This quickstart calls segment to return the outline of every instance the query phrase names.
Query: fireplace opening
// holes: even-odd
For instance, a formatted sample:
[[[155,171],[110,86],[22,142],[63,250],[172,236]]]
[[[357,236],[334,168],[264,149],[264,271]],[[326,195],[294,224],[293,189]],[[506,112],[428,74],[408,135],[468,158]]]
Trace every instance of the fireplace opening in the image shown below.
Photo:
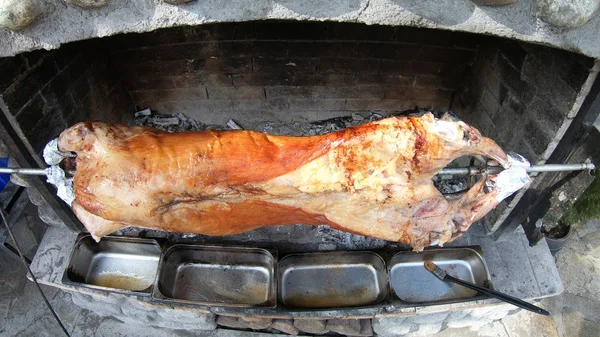
[[[595,72],[593,58],[553,48],[489,36],[430,29],[329,22],[257,21],[168,28],[140,34],[126,34],[69,43],[53,51],[40,50],[0,59],[0,71],[5,75],[0,81],[1,100],[5,117],[22,141],[22,146],[42,165],[40,154],[45,144],[69,126],[81,121],[99,120],[111,123],[133,124],[135,113],[146,111],[164,115],[181,114],[205,125],[226,127],[230,119],[243,128],[285,133],[308,124],[337,119],[338,125],[345,126],[397,114],[416,114],[431,111],[439,116],[448,111],[494,140],[505,150],[518,152],[535,164],[547,160],[577,113]],[[497,230],[507,206],[505,202],[483,220],[488,230]],[[466,183],[462,178],[452,182],[457,192]],[[461,159],[458,164],[472,163],[470,159]]]

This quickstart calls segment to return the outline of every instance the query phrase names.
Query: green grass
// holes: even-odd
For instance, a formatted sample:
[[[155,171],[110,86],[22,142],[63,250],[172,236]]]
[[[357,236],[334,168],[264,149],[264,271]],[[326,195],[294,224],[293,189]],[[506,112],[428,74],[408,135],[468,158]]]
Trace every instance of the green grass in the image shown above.
[[[574,204],[569,209],[562,219],[562,222],[566,225],[576,225],[584,221],[592,219],[600,219],[600,169],[596,169],[594,173],[595,179]]]

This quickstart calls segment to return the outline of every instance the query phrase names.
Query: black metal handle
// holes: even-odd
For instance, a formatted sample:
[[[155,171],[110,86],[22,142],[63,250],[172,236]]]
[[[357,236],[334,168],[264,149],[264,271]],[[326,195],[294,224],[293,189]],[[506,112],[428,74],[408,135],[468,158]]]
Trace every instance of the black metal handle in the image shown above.
[[[522,300],[503,293],[479,286],[469,282],[464,281],[449,275],[445,275],[444,279],[449,281],[471,289],[475,290],[479,292],[498,299],[516,306],[533,312],[541,315],[550,316],[550,313],[547,311],[534,305]]]

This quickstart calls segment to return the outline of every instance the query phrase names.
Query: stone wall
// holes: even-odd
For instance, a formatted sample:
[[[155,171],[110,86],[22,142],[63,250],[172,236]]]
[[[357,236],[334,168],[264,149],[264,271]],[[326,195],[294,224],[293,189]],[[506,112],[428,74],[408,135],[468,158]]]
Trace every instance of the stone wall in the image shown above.
[[[215,315],[209,311],[192,308],[187,309],[164,306],[151,305],[132,296],[109,293],[103,295],[69,292],[74,303],[81,308],[94,311],[97,315],[113,317],[128,324],[187,330],[211,330],[217,327],[236,330],[275,333],[310,335],[320,335],[328,333],[336,333],[349,336],[374,336],[387,337],[407,335],[414,336],[429,336],[448,328],[470,328],[477,329],[515,313],[520,309],[511,305],[498,303],[464,308],[465,304],[443,305],[443,309],[433,306],[403,315],[378,316],[370,318],[351,319],[339,318],[324,319],[296,318],[275,318],[256,316],[235,316]]]
[[[45,9],[35,22],[20,30],[0,29],[0,56],[11,56],[22,52],[41,48],[54,49],[67,42],[103,37],[126,32],[149,32],[160,28],[221,22],[242,22],[273,19],[286,20],[354,22],[372,25],[409,26],[478,33],[484,35],[492,35],[553,46],[574,51],[594,57],[600,57],[600,16],[593,13],[598,1],[564,1],[560,0],[518,1],[507,6],[484,6],[475,3],[509,3],[514,1],[454,1],[450,0],[434,1],[345,0],[319,1],[262,0],[252,2],[222,1],[217,5],[209,1],[171,1],[149,0],[127,1],[84,1],[70,0],[65,2],[107,4],[98,8],[84,8],[67,5],[62,1],[34,0],[11,0],[4,3],[34,3],[36,12],[43,3]],[[175,5],[166,2],[181,2]]]
[[[242,123],[278,119],[282,120],[298,118],[317,120],[362,111],[394,112],[419,107],[447,110],[455,91],[462,86],[465,71],[472,62],[481,37],[476,35],[446,32],[436,30],[338,23],[265,21],[233,24],[218,24],[160,30],[152,33],[123,35],[110,39],[111,59],[127,85],[134,105],[166,113],[182,112],[204,122],[225,123],[231,117]]]
[[[47,141],[55,137],[68,126],[80,121],[99,119],[111,122],[120,122],[130,117],[133,108],[117,74],[112,70],[107,58],[95,42],[85,42],[66,45],[53,52],[39,51],[22,54],[15,57],[0,59],[0,108],[32,153],[39,155]]]

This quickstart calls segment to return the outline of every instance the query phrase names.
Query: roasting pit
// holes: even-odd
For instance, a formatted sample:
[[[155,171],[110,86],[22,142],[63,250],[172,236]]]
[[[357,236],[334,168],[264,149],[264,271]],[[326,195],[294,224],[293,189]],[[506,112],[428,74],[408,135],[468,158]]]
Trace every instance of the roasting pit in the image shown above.
[[[211,23],[169,27],[147,32],[76,41],[98,35],[111,35],[117,31],[67,38],[57,50],[24,52],[40,41],[29,41],[0,61],[0,105],[3,136],[21,167],[42,166],[41,151],[48,141],[77,121],[97,120],[134,125],[148,125],[169,131],[241,128],[288,135],[312,135],[334,131],[392,115],[452,112],[459,118],[476,127],[507,150],[517,151],[536,164],[548,160],[577,116],[596,78],[598,51],[565,45],[553,35],[545,42],[537,35],[510,35],[518,40],[503,38],[507,34],[487,31],[496,37],[469,33],[482,31],[463,27],[454,33],[427,23],[418,28],[390,22],[370,22],[384,25],[328,21],[305,21],[217,20]],[[381,335],[418,329],[425,323],[441,327],[474,325],[474,322],[500,318],[513,309],[491,300],[436,304],[382,302],[362,307],[305,310],[280,306],[268,308],[229,308],[216,305],[161,302],[61,282],[71,253],[80,226],[68,208],[54,197],[54,190],[39,181],[29,181],[31,198],[37,202],[43,217],[51,226],[31,267],[43,283],[72,291],[76,304],[133,323],[187,329],[224,327],[272,331],[285,329],[294,319],[302,331],[333,330],[337,319],[362,318],[357,331],[368,334],[372,318],[374,330]],[[544,241],[532,248],[522,230],[503,230],[522,194],[515,194],[449,247],[481,245],[495,289],[531,300],[559,294],[563,288]],[[342,232],[323,226],[294,225],[259,229],[248,233],[221,237],[168,233],[132,228],[119,231],[116,235],[163,240],[173,244],[194,244],[256,247],[274,249],[280,254],[353,250],[375,251],[383,256],[408,249],[406,245]],[[470,185],[469,177],[436,177],[436,187],[445,194],[460,192]],[[471,158],[460,158],[453,166],[468,167]],[[128,27],[119,32],[149,30]],[[43,46],[59,47],[56,41]],[[489,235],[502,236],[497,242]],[[544,46],[523,41],[541,42]],[[329,318],[330,330],[324,323]]]

